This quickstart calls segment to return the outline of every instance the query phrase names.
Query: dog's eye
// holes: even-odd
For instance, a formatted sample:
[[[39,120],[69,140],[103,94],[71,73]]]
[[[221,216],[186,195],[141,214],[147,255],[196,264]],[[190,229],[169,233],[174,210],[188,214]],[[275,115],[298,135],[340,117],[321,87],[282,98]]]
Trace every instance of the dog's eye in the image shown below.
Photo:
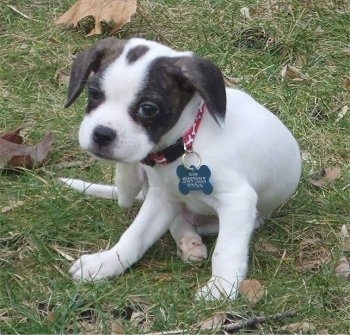
[[[146,103],[144,103],[139,106],[138,113],[139,116],[145,118],[151,118],[159,114],[159,108],[156,104],[149,102]]]
[[[104,94],[100,91],[94,88],[89,88],[88,93],[89,91],[89,98],[96,101],[100,101],[102,99],[103,95]]]

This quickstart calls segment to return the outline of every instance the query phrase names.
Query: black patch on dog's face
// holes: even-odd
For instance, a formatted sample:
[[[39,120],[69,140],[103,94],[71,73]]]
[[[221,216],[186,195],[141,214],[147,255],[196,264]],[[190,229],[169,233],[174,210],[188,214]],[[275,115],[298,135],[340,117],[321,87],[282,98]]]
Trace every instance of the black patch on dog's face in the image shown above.
[[[90,77],[87,84],[87,86],[88,102],[86,108],[86,112],[87,114],[91,112],[91,111],[95,109],[106,100],[104,91],[102,90],[101,86],[101,82],[103,74],[103,73],[99,72]]]
[[[137,46],[129,50],[126,56],[126,58],[129,64],[131,64],[135,62],[145,54],[149,49],[149,47],[144,45],[139,45],[141,46]]]
[[[126,41],[111,37],[100,41],[85,51],[79,54],[73,64],[69,84],[67,101],[65,107],[69,107],[81,93],[86,84],[91,73],[96,73],[104,71],[106,68],[120,56],[124,48]]]
[[[132,105],[129,109],[129,113],[135,122],[139,124],[146,130],[150,140],[156,144],[160,141],[161,137],[175,125],[179,118],[182,111],[192,97],[195,91],[193,87],[187,83],[184,79],[176,75],[173,66],[174,62],[172,58],[168,57],[163,57],[155,59],[150,66],[144,85]],[[153,115],[144,116],[139,107],[146,105],[144,104],[158,107],[158,112]]]

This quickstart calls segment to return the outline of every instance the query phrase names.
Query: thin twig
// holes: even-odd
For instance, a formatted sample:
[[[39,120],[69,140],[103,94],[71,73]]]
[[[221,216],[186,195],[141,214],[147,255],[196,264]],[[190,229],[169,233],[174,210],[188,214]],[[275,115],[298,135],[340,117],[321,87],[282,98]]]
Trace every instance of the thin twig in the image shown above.
[[[279,320],[290,317],[294,317],[297,313],[296,311],[292,310],[284,312],[268,316],[258,316],[249,318],[249,319],[228,324],[221,327],[221,330],[232,332],[235,331],[242,329],[242,328],[251,327],[255,325],[260,324],[270,319],[271,320]],[[175,330],[159,332],[145,334],[148,335],[181,335],[188,334],[187,331],[178,329],[180,330]]]
[[[258,316],[250,318],[244,321],[240,321],[225,325],[221,326],[223,330],[231,331],[235,331],[239,330],[243,328],[250,327],[254,326],[254,325],[262,323],[269,319],[274,320],[280,320],[288,317],[292,317],[296,315],[296,311],[292,310],[291,311],[287,311],[282,313],[278,313],[270,316]]]
[[[147,335],[179,335],[177,334],[183,335],[188,333],[184,330],[173,330],[171,331],[165,331],[152,333],[144,334]]]

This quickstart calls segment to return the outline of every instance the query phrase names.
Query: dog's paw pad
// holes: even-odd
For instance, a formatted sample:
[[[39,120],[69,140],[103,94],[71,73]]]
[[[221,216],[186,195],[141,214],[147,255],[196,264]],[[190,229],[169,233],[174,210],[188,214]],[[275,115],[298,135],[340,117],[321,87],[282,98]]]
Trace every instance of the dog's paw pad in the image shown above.
[[[201,237],[195,234],[190,234],[182,237],[178,246],[178,254],[181,259],[186,262],[197,261],[201,261],[207,258],[207,250],[206,246],[202,243]]]
[[[238,291],[237,286],[223,279],[216,277],[212,277],[204,286],[199,289],[196,295],[196,299],[202,299],[207,301],[222,300],[233,300],[237,297]]]

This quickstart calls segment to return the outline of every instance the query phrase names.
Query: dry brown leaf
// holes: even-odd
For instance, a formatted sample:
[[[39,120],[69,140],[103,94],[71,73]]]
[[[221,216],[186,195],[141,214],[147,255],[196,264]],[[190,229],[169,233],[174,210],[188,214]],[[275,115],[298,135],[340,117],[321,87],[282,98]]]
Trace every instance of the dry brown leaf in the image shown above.
[[[316,329],[315,328],[312,324],[311,324],[307,322],[295,322],[297,323],[292,323],[282,327],[281,328],[282,331],[297,332],[308,332]]]
[[[23,138],[20,134],[21,130],[21,128],[19,128],[15,130],[16,131],[6,133],[0,136],[0,138],[1,138],[7,141],[18,144],[22,144],[23,142]]]
[[[313,185],[318,187],[323,188],[332,183],[336,180],[340,178],[341,172],[341,168],[337,167],[333,167],[331,168],[325,168],[322,173],[323,175],[323,177],[319,179],[309,179],[309,182]]]
[[[330,182],[340,178],[341,169],[338,167],[334,167],[332,168],[325,168],[324,173],[325,171],[325,178]]]
[[[252,279],[246,279],[248,280],[244,280],[241,282],[239,290],[241,294],[245,295],[250,304],[255,305],[258,303],[265,294],[265,288],[258,280]]]
[[[346,257],[341,257],[336,266],[335,271],[336,276],[340,278],[344,278],[346,279],[350,278],[350,266],[349,262]]]
[[[19,134],[15,133],[6,133],[0,137],[0,168],[7,167],[23,167],[29,169],[40,166],[46,158],[48,153],[51,149],[53,138],[53,134],[51,133],[46,134],[42,140],[37,144],[33,146],[26,145],[22,144],[17,144],[22,140]]]
[[[218,330],[222,327],[225,322],[227,317],[227,313],[225,312],[219,312],[217,313],[216,313],[211,317],[210,318],[199,323],[199,328],[202,330]]]
[[[9,206],[6,206],[1,209],[1,213],[5,214],[12,211],[13,210],[18,207],[23,205],[24,203],[24,201],[10,201],[8,205]]]
[[[49,311],[47,315],[48,320],[52,322],[56,320],[56,315],[54,311]]]
[[[348,77],[346,77],[344,81],[343,85],[346,90],[350,90],[350,78]]]
[[[125,329],[124,329],[122,321],[119,319],[113,321],[111,327],[111,334],[114,335],[121,335],[126,334]]]
[[[309,80],[311,78],[307,75],[303,74],[301,70],[289,64],[287,64],[282,68],[281,75],[284,78],[288,78],[292,80],[299,81],[305,80]]]
[[[331,262],[332,257],[331,253],[327,246],[323,242],[322,236],[312,236],[310,237],[304,237],[301,241],[299,247],[299,263],[296,269],[301,272],[309,272],[307,271],[315,272],[319,271],[320,267],[324,264]]]
[[[95,27],[86,35],[89,36],[96,34],[101,34],[102,30],[101,22],[113,22],[114,26],[110,32],[112,34],[118,30],[124,25],[130,21],[132,16],[136,12],[137,4],[137,0],[78,0],[71,8],[55,21],[55,24],[64,24],[62,23],[72,24],[75,28],[79,21],[86,17],[91,16],[95,18]]]

